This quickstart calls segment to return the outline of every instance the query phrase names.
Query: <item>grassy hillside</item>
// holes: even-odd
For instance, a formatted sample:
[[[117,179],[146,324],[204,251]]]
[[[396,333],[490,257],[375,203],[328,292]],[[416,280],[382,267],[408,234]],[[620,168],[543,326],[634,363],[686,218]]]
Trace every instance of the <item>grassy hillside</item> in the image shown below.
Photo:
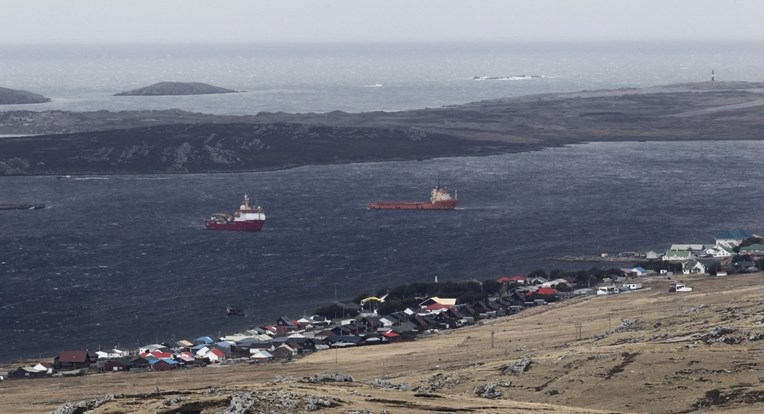
[[[0,384],[0,412],[47,413],[67,402],[114,395],[93,413],[210,413],[224,411],[233,399],[254,401],[250,412],[305,412],[314,406],[327,413],[395,413],[452,412],[481,413],[570,413],[605,412],[676,413],[695,412],[761,413],[763,409],[763,273],[716,278],[701,276],[682,279],[694,290],[689,293],[668,293],[666,280],[643,281],[648,290],[611,296],[574,299],[529,309],[512,316],[488,321],[479,326],[437,333],[413,342],[323,351],[291,363],[237,364],[159,373],[101,374],[75,378],[6,381]],[[354,381],[312,383],[300,379],[326,373],[351,375]]]

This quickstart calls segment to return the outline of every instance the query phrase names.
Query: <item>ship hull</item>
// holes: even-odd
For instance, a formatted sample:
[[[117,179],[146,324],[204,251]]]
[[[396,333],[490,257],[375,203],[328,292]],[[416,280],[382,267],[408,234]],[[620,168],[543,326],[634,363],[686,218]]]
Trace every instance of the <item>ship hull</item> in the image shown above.
[[[433,203],[429,202],[375,202],[368,205],[368,209],[381,210],[454,210],[457,204],[457,200],[449,200],[447,201],[438,201]]]
[[[243,221],[235,222],[219,223],[211,221],[207,221],[205,225],[208,230],[235,231],[256,232],[261,231],[265,221],[263,220],[258,220],[256,221]]]

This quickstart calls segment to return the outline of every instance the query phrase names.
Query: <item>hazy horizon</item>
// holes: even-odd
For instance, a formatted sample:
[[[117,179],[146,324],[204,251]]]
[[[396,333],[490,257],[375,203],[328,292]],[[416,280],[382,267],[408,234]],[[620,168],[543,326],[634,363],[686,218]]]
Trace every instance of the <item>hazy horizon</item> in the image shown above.
[[[763,41],[763,3],[759,0],[743,0],[720,2],[708,0],[640,1],[580,0],[573,2],[550,0],[525,1],[521,0],[488,0],[479,2],[426,0],[415,2],[396,0],[381,2],[357,0],[272,2],[268,1],[236,0],[213,2],[205,0],[183,0],[112,2],[38,0],[6,4],[0,19],[0,44],[120,44],[184,43],[205,44],[228,43],[312,43],[509,42],[545,41],[550,42],[611,41],[643,42],[660,41]]]

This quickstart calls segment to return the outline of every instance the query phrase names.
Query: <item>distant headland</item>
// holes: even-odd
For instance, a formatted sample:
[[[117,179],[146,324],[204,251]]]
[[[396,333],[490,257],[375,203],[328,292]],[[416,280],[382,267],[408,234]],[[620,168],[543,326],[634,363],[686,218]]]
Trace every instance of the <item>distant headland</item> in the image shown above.
[[[39,94],[23,90],[19,90],[0,87],[0,105],[26,104],[43,103],[48,102],[52,100]]]
[[[214,94],[235,93],[240,92],[235,90],[227,89],[199,82],[174,82],[164,81],[148,86],[115,94],[114,96],[157,96],[180,95],[193,95]]]
[[[763,139],[763,82],[704,82],[651,87],[541,94],[406,111],[350,113],[338,111],[316,114],[265,113],[243,116],[224,116],[172,110],[70,112],[60,111],[0,111],[0,134],[25,135],[0,139],[0,175],[129,174],[263,171],[309,165],[487,155],[537,150],[587,142],[646,141],[731,141]]]

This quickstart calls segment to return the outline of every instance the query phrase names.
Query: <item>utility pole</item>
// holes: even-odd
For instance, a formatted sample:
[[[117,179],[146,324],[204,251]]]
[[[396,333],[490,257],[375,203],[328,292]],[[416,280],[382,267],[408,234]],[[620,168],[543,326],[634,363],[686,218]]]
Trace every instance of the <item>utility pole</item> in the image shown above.
[[[495,332],[493,329],[491,332],[491,347],[493,350],[494,346]]]
[[[608,325],[608,332],[612,331],[611,330],[611,323],[612,313],[608,312],[610,313],[607,313]]]

